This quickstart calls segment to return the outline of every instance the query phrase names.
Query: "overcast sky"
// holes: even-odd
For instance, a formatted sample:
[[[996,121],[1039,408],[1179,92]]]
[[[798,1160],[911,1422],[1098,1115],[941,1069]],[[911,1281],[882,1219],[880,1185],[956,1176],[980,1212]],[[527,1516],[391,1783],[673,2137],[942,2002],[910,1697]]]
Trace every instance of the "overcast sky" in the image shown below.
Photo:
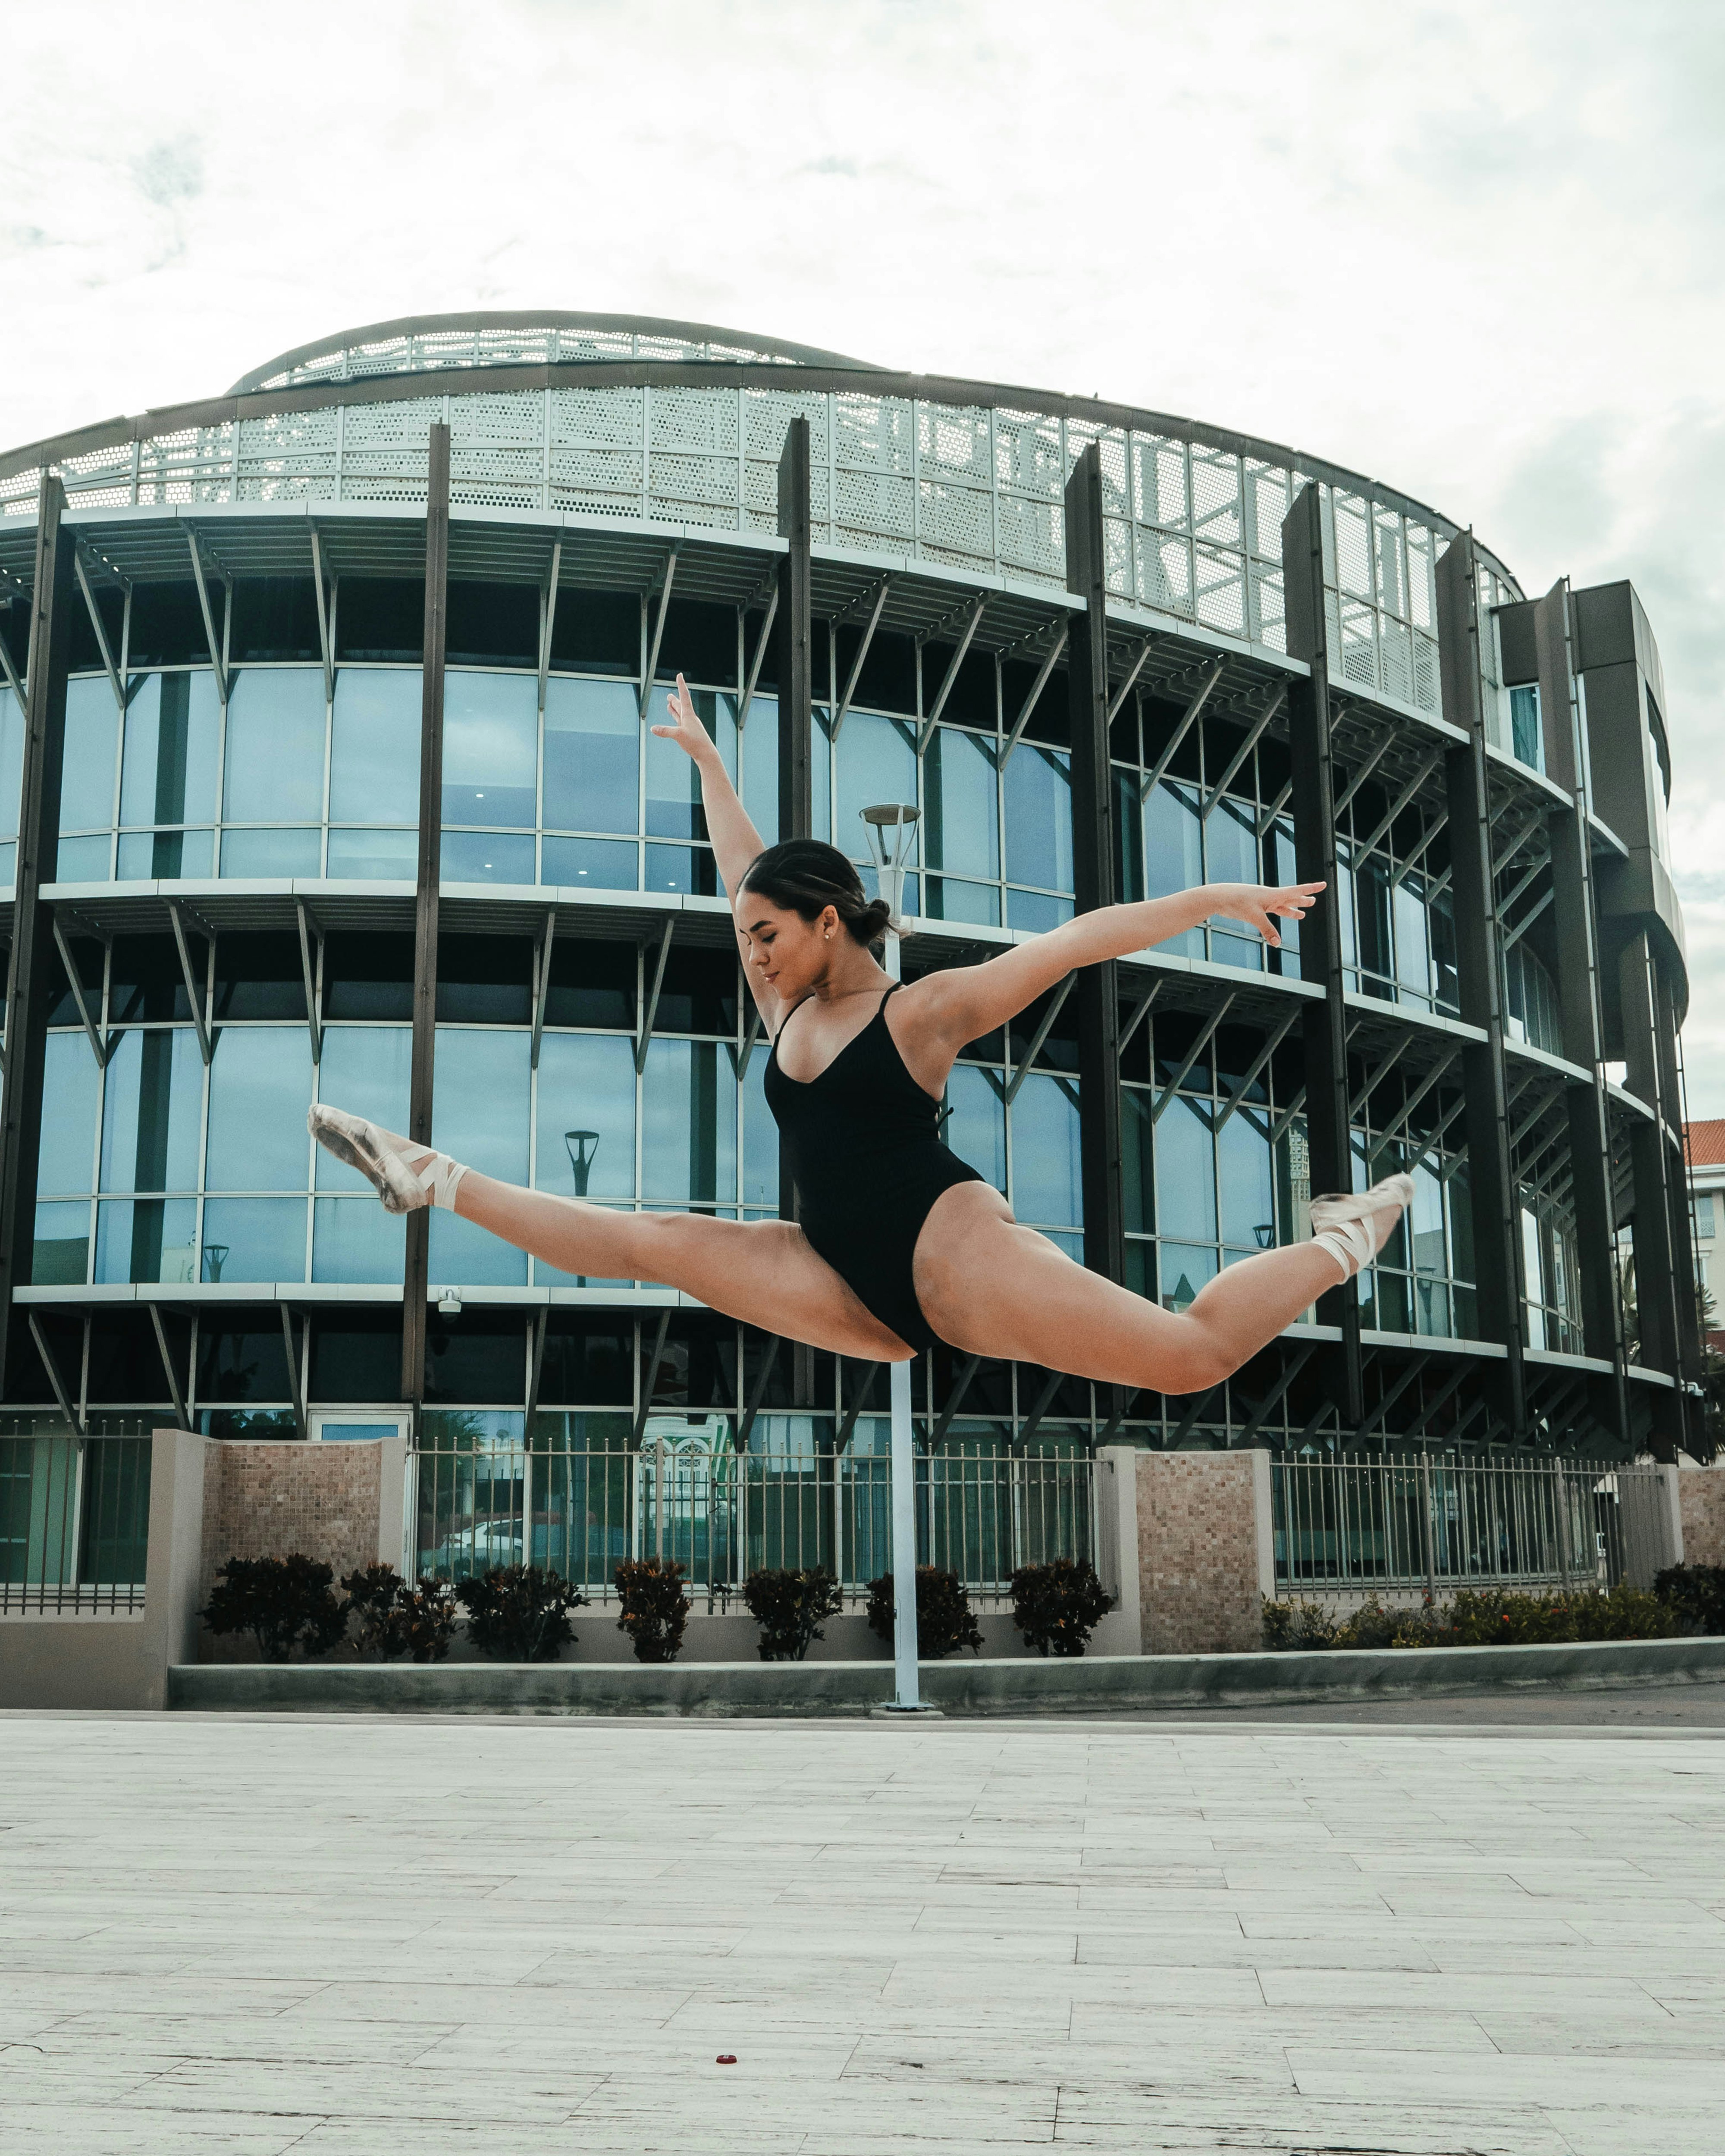
[[[1088,0],[485,0],[465,6],[303,1],[291,10],[66,0],[8,14],[0,158],[0,444],[223,389],[262,359],[342,326],[466,306],[624,310],[734,325],[899,366],[1110,396],[1262,434],[1376,475],[1473,526],[1529,590],[1630,576],[1646,601],[1665,661],[1677,772],[1671,821],[1696,988],[1686,1042],[1692,1112],[1725,1116],[1725,425],[1721,409],[1725,162],[1725,8],[1716,0],[1501,0],[1494,7]]]

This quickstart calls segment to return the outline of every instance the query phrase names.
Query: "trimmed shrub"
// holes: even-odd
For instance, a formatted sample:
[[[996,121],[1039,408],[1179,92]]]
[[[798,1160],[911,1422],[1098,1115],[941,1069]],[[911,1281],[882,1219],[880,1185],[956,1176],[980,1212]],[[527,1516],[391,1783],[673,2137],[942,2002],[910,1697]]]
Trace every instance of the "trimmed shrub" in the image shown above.
[[[208,1604],[198,1613],[213,1635],[250,1632],[264,1662],[285,1663],[296,1648],[308,1660],[329,1653],[345,1636],[346,1613],[331,1590],[332,1567],[299,1553],[280,1558],[232,1558],[219,1568]]]
[[[458,1606],[449,1582],[426,1576],[411,1588],[403,1582],[395,1618],[407,1650],[415,1662],[423,1664],[448,1657],[458,1615]]]
[[[615,1568],[614,1579],[622,1609],[617,1626],[630,1635],[638,1662],[668,1665],[680,1652],[691,1604],[682,1586],[683,1568],[679,1563],[653,1560],[624,1562]]]
[[[381,1563],[350,1573],[339,1583],[347,1598],[343,1612],[357,1654],[362,1659],[388,1661],[396,1659],[408,1651],[398,1616],[398,1604],[405,1584],[393,1566]]]
[[[979,1653],[983,1640],[969,1604],[967,1592],[956,1571],[931,1567],[918,1567],[916,1571],[918,1659],[942,1659],[965,1645]],[[892,1574],[887,1573],[870,1584],[865,1610],[870,1630],[890,1644],[893,1640],[896,1614]]]
[[[1709,1637],[1725,1635],[1725,1566],[1681,1564],[1664,1569],[1656,1576],[1653,1592],[1657,1599],[1674,1611],[1681,1632]]]
[[[572,1608],[586,1606],[588,1601],[577,1587],[555,1572],[535,1566],[494,1567],[480,1576],[459,1582],[454,1591],[466,1614],[468,1636],[480,1652],[493,1659],[525,1662],[555,1661],[573,1636],[567,1613]]]
[[[799,1569],[758,1569],[748,1576],[741,1589],[744,1604],[762,1628],[757,1652],[763,1661],[803,1661],[813,1641],[824,1637],[824,1620],[841,1613],[844,1596],[837,1579],[822,1568]]]
[[[1500,1589],[1459,1589],[1448,1604],[1388,1609],[1373,1597],[1346,1617],[1334,1615],[1316,1602],[1265,1602],[1265,1644],[1276,1650],[1525,1645],[1666,1637],[1680,1630],[1673,1606],[1644,1591],[1621,1584],[1606,1594],[1590,1589],[1539,1594]]]
[[[1058,1559],[1047,1563],[1021,1568],[1013,1573],[1009,1581],[1015,1623],[1028,1645],[1041,1656],[1082,1656],[1096,1624],[1115,1605],[1090,1563]]]

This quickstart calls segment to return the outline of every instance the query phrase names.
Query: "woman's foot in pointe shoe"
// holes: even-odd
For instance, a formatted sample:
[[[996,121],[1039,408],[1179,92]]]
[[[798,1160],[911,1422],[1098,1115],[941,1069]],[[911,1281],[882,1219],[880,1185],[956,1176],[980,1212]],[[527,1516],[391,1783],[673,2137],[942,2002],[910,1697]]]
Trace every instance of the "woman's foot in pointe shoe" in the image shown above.
[[[1345,1283],[1378,1255],[1414,1198],[1413,1177],[1404,1173],[1384,1179],[1363,1193],[1322,1195],[1311,1200],[1310,1214],[1314,1241],[1322,1245],[1338,1263]]]
[[[431,1147],[414,1143],[362,1117],[324,1104],[316,1104],[308,1111],[307,1127],[321,1145],[372,1183],[386,1210],[400,1214],[434,1204],[454,1210],[456,1191],[467,1169]]]

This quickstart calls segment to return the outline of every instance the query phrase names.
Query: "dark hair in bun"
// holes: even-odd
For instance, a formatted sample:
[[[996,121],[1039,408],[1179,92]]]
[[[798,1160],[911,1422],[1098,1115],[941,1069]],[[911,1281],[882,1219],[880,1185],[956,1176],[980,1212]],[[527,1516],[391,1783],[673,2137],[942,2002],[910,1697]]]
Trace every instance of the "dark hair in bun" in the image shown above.
[[[780,908],[794,911],[806,921],[814,921],[829,905],[833,907],[851,938],[866,948],[880,944],[891,916],[885,901],[868,899],[854,864],[835,847],[814,839],[795,839],[768,848],[757,856],[744,876],[742,891],[755,892]]]

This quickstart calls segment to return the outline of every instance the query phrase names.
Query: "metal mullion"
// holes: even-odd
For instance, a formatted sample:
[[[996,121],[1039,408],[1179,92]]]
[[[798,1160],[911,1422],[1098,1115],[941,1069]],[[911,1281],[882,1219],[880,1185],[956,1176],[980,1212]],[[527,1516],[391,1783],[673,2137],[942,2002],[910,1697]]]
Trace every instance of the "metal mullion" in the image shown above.
[[[973,640],[988,601],[986,593],[976,597],[937,694],[932,709],[922,721],[916,744],[916,754],[920,762],[927,747]]]
[[[1374,1142],[1368,1146],[1368,1161],[1373,1158],[1405,1127],[1415,1110],[1434,1087],[1441,1081],[1453,1066],[1461,1050],[1456,1047],[1431,1070],[1396,1113],[1394,1119],[1380,1131]]]
[[[1230,992],[1211,1014],[1176,1075],[1156,1100],[1151,1114],[1153,1128],[1159,1120],[1204,1049],[1208,1046],[1236,998],[1236,992]]]
[[[760,670],[773,630],[778,603],[778,585],[775,578],[768,592],[763,619],[752,660],[749,664],[743,695],[738,710],[737,729],[740,742],[754,696]],[[739,610],[740,634],[743,615]]]
[[[1287,804],[1292,792],[1292,783],[1291,779],[1283,787],[1274,803],[1265,811],[1256,827],[1255,834],[1257,842],[1261,844]]]
[[[224,715],[228,701],[228,680],[223,659],[223,641],[217,637],[207,580],[194,526],[188,522],[183,527],[186,535],[218,696]]]
[[[1266,1142],[1273,1152],[1307,1102],[1307,1089],[1302,1084],[1270,1131]]]
[[[74,542],[72,556],[74,575],[84,599],[118,711],[123,715],[126,706],[125,690],[119,675],[97,605],[89,582],[81,551]]]
[[[1500,918],[1507,917],[1512,908],[1536,879],[1550,864],[1549,852],[1536,860],[1524,872],[1508,892],[1498,903],[1497,909]]]
[[[105,1069],[109,1054],[91,1019],[85,998],[85,991],[57,913],[52,916],[52,930],[55,943],[68,978],[84,1029],[99,1070]]]
[[[560,534],[553,542],[548,578],[542,602],[541,619],[541,645],[538,671],[538,712],[542,744],[550,664],[561,569],[562,538]]]
[[[1396,1044],[1385,1060],[1370,1075],[1359,1091],[1350,1099],[1348,1105],[1348,1119],[1351,1127],[1358,1118],[1371,1094],[1390,1072],[1410,1044],[1412,1034],[1404,1034]]]
[[[1404,788],[1365,839],[1353,841],[1355,855],[1368,853],[1374,848],[1411,802],[1417,793],[1436,770],[1442,760],[1444,751],[1435,751]]]
[[[1142,640],[1117,690],[1109,700],[1106,707],[1106,721],[1110,727],[1138,680],[1153,648],[1154,639],[1147,635]]]
[[[1186,736],[1200,715],[1224,669],[1225,660],[1219,656],[1196,690],[1155,765],[1140,784],[1140,804],[1147,802],[1163,777]]]
[[[1235,777],[1256,747],[1264,732],[1286,699],[1286,682],[1278,685],[1271,699],[1205,801],[1200,812],[1200,821],[1208,819]]]
[[[872,605],[847,681],[834,712],[829,734],[829,741],[835,745],[853,699],[886,600],[894,581],[891,572],[886,572],[879,579]],[[836,657],[835,642],[833,654]]]
[[[1389,890],[1393,892],[1418,865],[1429,848],[1446,827],[1449,820],[1448,809],[1445,808],[1440,812],[1434,821],[1425,831],[1418,844],[1394,869],[1389,880]],[[1435,885],[1427,893],[1428,901],[1440,886]]]
[[[1067,974],[1055,991],[1036,1031],[1004,1094],[1004,1105],[1009,1109],[1024,1081],[1041,1050],[1077,978],[1077,970],[1074,970]]]
[[[1548,889],[1522,918],[1512,927],[1500,931],[1500,948],[1506,952],[1514,945],[1553,903],[1555,896],[1555,889]]]
[[[1491,865],[1491,877],[1493,884],[1504,872],[1516,855],[1534,834],[1544,819],[1545,810],[1536,809],[1503,850],[1492,859]]]
[[[1333,804],[1332,818],[1339,828],[1339,820],[1393,744],[1394,735],[1386,732],[1367,754],[1363,762],[1357,765],[1348,783]]]
[[[667,555],[659,594],[659,604],[644,664],[639,714],[644,722],[651,698],[669,603],[673,590],[679,553],[679,542],[673,543]]]
[[[1002,771],[1018,747],[1052,670],[1066,647],[1070,632],[1070,621],[1062,619],[1057,637],[1041,662],[1037,675],[1000,752],[999,767]]]
[[[1281,1024],[1266,1042],[1238,1086],[1230,1095],[1217,1116],[1213,1126],[1213,1135],[1218,1134],[1244,1102],[1246,1092],[1268,1064],[1276,1050],[1301,1014],[1298,1004],[1285,1015]]]
[[[1155,1004],[1165,983],[1163,978],[1158,978],[1140,998],[1126,1024],[1119,1032],[1117,1053],[1122,1055],[1140,1025]]]

